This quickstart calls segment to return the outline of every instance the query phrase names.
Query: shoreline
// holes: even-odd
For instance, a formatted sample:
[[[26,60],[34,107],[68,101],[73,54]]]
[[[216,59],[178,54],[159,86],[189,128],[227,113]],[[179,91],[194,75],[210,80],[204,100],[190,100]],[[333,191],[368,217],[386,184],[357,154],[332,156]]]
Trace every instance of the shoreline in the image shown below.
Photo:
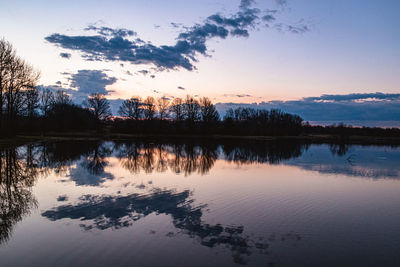
[[[314,134],[295,136],[246,136],[224,135],[171,135],[149,134],[100,134],[77,132],[70,132],[72,133],[62,134],[54,133],[46,135],[18,135],[14,137],[4,138],[0,138],[0,145],[7,145],[12,144],[17,145],[21,143],[44,141],[76,141],[117,140],[146,139],[156,139],[160,140],[165,139],[189,139],[212,140],[236,140],[269,141],[294,141],[319,144],[328,143],[362,145],[389,145],[400,146],[400,137],[359,136],[354,135],[350,136],[328,135],[312,135]]]

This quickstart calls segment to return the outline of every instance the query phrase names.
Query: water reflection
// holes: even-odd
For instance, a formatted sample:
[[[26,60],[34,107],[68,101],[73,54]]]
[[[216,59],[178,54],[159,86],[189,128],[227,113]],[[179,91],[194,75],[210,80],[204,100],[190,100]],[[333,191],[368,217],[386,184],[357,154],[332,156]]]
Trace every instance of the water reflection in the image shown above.
[[[64,177],[64,181],[71,182],[80,188],[103,186],[105,182],[115,180],[115,170],[121,167],[134,175],[141,173],[162,173],[167,171],[186,176],[194,174],[208,175],[219,159],[237,165],[262,164],[284,164],[312,171],[370,178],[400,178],[400,152],[397,148],[383,147],[363,147],[340,144],[324,145],[313,145],[289,141],[282,142],[237,140],[218,142],[207,140],[167,140],[166,141],[144,140],[107,142],[103,141],[47,142],[16,147],[0,149],[0,244],[4,243],[10,238],[14,226],[39,205],[32,193],[32,188],[39,177],[46,177],[52,173]],[[137,188],[148,191],[140,193],[110,194],[82,194],[76,202],[70,202],[69,197],[63,193],[57,196],[54,206],[41,212],[41,216],[51,221],[66,219],[78,221],[81,228],[85,231],[128,228],[132,226],[135,222],[152,214],[170,216],[172,223],[178,234],[193,238],[204,247],[228,247],[235,263],[244,264],[252,253],[268,253],[269,245],[276,240],[302,240],[297,233],[288,233],[280,236],[272,235],[266,238],[250,236],[246,234],[244,225],[218,224],[205,223],[204,215],[207,211],[207,204],[196,205],[192,190],[162,189],[138,184]],[[112,166],[111,162],[118,162],[118,166]],[[176,233],[170,233],[172,238]]]
[[[33,155],[33,146],[29,144],[23,154],[21,150],[14,148],[0,150],[0,244],[5,242],[9,239],[15,224],[23,219],[27,215],[29,214],[31,209],[36,207],[37,203],[35,198],[32,194],[31,189],[37,177],[39,170],[34,162]]]
[[[185,176],[193,174],[191,173],[207,174],[213,166],[218,157],[218,144],[212,143],[206,143],[201,145],[190,142],[184,143],[179,143],[177,142],[168,144],[158,143],[132,142],[134,143],[116,143],[115,148],[117,152],[117,156],[121,162],[121,166],[127,169],[132,173],[136,174],[142,171],[146,173],[159,172],[163,172],[170,170],[178,174],[183,172]]]
[[[245,263],[245,256],[249,256],[254,248],[266,254],[269,245],[261,240],[254,240],[243,234],[244,226],[224,226],[219,224],[211,225],[206,223],[202,220],[203,210],[206,206],[193,206],[194,201],[191,197],[191,192],[187,190],[180,192],[169,190],[154,189],[150,194],[134,194],[126,196],[106,196],[86,195],[81,197],[79,203],[72,205],[63,205],[44,212],[41,215],[53,221],[67,218],[72,219],[79,220],[86,223],[79,224],[83,229],[88,230],[95,228],[102,230],[110,228],[117,229],[130,226],[136,221],[152,213],[170,215],[174,226],[181,234],[185,234],[199,241],[201,245],[209,247],[214,247],[222,244],[231,250],[233,258],[236,263]],[[173,232],[168,235],[173,236]]]
[[[400,150],[396,147],[362,146],[353,146],[345,144],[333,144],[328,146],[326,145],[312,145],[307,152],[298,157],[287,160],[284,165],[289,165],[296,166],[309,171],[315,171],[326,174],[342,175],[372,179],[400,179]]]

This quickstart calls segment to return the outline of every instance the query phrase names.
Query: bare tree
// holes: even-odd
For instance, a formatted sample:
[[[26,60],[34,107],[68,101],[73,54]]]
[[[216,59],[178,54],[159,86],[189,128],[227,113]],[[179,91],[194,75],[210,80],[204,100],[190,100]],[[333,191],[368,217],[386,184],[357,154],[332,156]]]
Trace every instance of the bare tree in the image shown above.
[[[141,118],[142,114],[142,107],[141,109],[142,103],[141,104],[142,100],[140,97],[132,97],[129,99],[124,101],[120,107],[118,113],[122,116],[127,117],[131,119],[139,120]]]
[[[175,98],[172,102],[170,108],[169,108],[171,113],[173,114],[173,119],[176,121],[180,121],[184,119],[184,107],[183,100],[180,98]]]
[[[8,125],[8,129],[12,129],[17,115],[21,113],[26,99],[24,96],[26,90],[34,88],[39,79],[40,74],[33,69],[34,68],[17,56],[15,50],[10,43],[1,38],[0,43],[0,104],[1,108],[0,115],[1,122],[5,113]]]
[[[204,97],[200,99],[200,108],[201,118],[203,122],[208,123],[215,122],[219,120],[219,114],[217,110],[216,109],[215,105],[213,105],[210,99],[206,97]]]
[[[71,100],[69,95],[63,90],[59,90],[61,91],[57,91],[54,96],[54,100],[53,104],[64,105],[68,105],[72,104],[72,100]]]
[[[0,39],[0,128],[1,128],[3,120],[4,109],[6,92],[7,92],[7,88],[9,84],[9,68],[12,62],[15,57],[15,51],[10,43],[8,42],[4,39]]]
[[[148,120],[152,120],[154,117],[156,110],[155,99],[152,97],[147,97],[144,101],[143,105],[144,107],[144,117]]]
[[[37,115],[37,109],[40,107],[39,92],[37,88],[31,88],[26,91],[25,92],[25,108],[27,116],[31,119]]]
[[[92,94],[91,94],[85,102],[85,106],[87,106],[97,120],[103,120],[108,119],[111,115],[111,110],[109,101],[105,98],[104,94],[96,93]]]
[[[184,105],[184,112],[186,119],[190,122],[194,122],[198,120],[200,116],[199,117],[200,106],[198,102],[193,96],[187,95]]]
[[[45,117],[47,117],[52,105],[54,102],[55,101],[53,92],[52,92],[47,88],[45,89],[43,89],[40,94],[40,109]]]
[[[164,97],[162,97],[157,99],[157,106],[159,117],[162,120],[168,117],[169,107],[170,102],[168,98]]]

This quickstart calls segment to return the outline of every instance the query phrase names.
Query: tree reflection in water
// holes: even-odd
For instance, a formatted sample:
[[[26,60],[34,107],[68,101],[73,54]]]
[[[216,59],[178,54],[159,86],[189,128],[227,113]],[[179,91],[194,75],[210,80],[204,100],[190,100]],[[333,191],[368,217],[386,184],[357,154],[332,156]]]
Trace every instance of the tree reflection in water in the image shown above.
[[[32,194],[31,189],[37,177],[39,170],[34,160],[33,153],[33,145],[28,145],[25,151],[15,148],[11,148],[0,150],[0,245],[9,239],[15,224],[23,219],[27,215],[29,214],[31,209],[37,207],[37,202],[35,198]]]
[[[274,164],[286,159],[299,156],[309,147],[303,144],[287,142],[283,144],[258,141],[227,142],[219,143],[211,141],[179,140],[160,142],[145,140],[132,141],[104,142],[100,141],[46,142],[9,149],[0,150],[0,201],[1,229],[0,242],[8,240],[15,224],[23,219],[38,204],[30,191],[39,175],[47,176],[52,173],[69,177],[78,186],[88,185],[99,186],[107,179],[114,179],[113,174],[105,171],[110,157],[117,157],[121,166],[134,174],[170,171],[187,176],[196,173],[203,175],[210,171],[219,157],[239,164],[262,163],[266,162]],[[114,195],[105,196],[91,195],[81,196],[78,203],[62,205],[43,212],[42,216],[54,221],[65,218],[82,221],[81,227],[86,230],[95,229],[117,229],[130,226],[136,221],[151,214],[163,214],[171,216],[173,225],[179,232],[197,240],[201,245],[209,247],[224,246],[229,248],[236,263],[246,263],[246,256],[256,251],[267,252],[268,244],[245,235],[243,226],[226,226],[219,224],[211,225],[202,220],[206,205],[196,206],[190,190],[182,191],[154,189],[146,194]],[[67,201],[68,197],[63,195],[62,200]]]

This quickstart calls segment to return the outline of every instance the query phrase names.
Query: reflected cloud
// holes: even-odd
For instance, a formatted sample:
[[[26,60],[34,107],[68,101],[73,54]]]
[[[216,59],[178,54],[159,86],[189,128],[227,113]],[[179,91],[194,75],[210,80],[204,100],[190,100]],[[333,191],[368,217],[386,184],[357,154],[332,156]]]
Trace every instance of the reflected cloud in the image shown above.
[[[329,174],[337,174],[355,177],[361,177],[375,179],[400,179],[400,167],[398,163],[400,160],[400,153],[399,149],[393,147],[363,146],[353,146],[346,144],[334,144],[332,145],[314,145],[301,157],[288,160],[285,164],[299,167],[306,170]]]
[[[8,241],[16,224],[37,207],[37,202],[31,190],[39,176],[45,177],[52,173],[66,177],[77,186],[101,186],[106,181],[115,179],[116,174],[109,164],[110,159],[117,159],[121,167],[133,174],[171,172],[187,176],[195,174],[207,175],[219,159],[237,165],[262,164],[281,164],[324,173],[379,179],[385,178],[398,179],[400,175],[400,151],[398,147],[372,146],[359,146],[344,144],[310,144],[297,142],[293,140],[277,141],[235,139],[188,139],[170,140],[138,139],[131,141],[81,141],[45,142],[17,147],[0,149],[0,244]],[[192,190],[162,189],[155,188],[151,180],[134,183],[129,180],[125,187],[118,188],[118,194],[96,195],[79,193],[77,202],[72,203],[67,195],[59,195],[54,208],[43,211],[40,215],[52,221],[67,219],[78,221],[82,229],[86,231],[118,229],[132,227],[135,222],[149,215],[168,215],[176,231],[165,234],[172,238],[183,235],[191,238],[203,246],[211,248],[221,247],[229,249],[235,263],[246,264],[249,256],[255,253],[267,253],[272,241],[298,241],[303,238],[294,232],[281,235],[272,235],[265,239],[246,234],[245,227],[241,225],[221,224],[209,224],[205,220],[208,204],[196,204]],[[141,194],[124,191],[129,183]]]
[[[265,253],[269,246],[260,240],[257,241],[245,235],[243,226],[224,226],[220,224],[211,225],[206,223],[202,220],[203,212],[206,205],[200,206],[194,206],[194,201],[191,197],[192,193],[188,190],[177,192],[173,190],[164,190],[156,189],[146,195],[134,194],[126,196],[102,196],[88,195],[82,196],[79,200],[80,203],[60,206],[42,213],[42,215],[50,220],[55,221],[65,218],[83,221],[80,225],[84,230],[89,230],[96,229],[103,230],[111,228],[118,229],[131,226],[134,222],[152,214],[158,215],[163,214],[171,216],[174,227],[179,230],[179,234],[184,234],[198,241],[201,245],[212,248],[218,246],[226,246],[231,250],[233,259],[235,263],[246,264],[246,256],[250,256],[253,252],[257,251]],[[173,238],[175,233],[171,232],[166,235]]]

